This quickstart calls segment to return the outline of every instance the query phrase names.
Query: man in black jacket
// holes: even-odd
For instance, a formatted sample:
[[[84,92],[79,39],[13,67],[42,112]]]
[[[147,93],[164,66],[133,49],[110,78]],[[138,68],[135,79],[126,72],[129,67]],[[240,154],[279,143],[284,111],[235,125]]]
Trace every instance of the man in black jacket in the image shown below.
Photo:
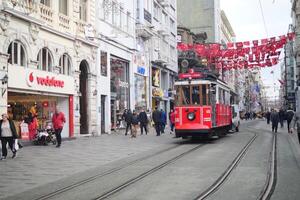
[[[157,135],[155,136],[160,136],[161,127],[161,123],[160,125],[162,115],[160,111],[159,112],[158,107],[155,107],[155,110],[152,115],[153,122],[154,122]]]
[[[132,121],[133,115],[130,109],[129,109],[126,114],[125,116],[126,126],[126,130],[125,135],[127,135],[128,131],[129,127],[130,128],[131,134],[132,136]]]
[[[138,118],[140,123],[141,135],[143,135],[143,131],[144,129],[147,136],[148,131],[147,129],[148,125],[148,118],[146,113],[144,109],[142,109],[142,110],[139,114]]]
[[[294,112],[291,108],[287,108],[289,109],[286,111],[286,116],[287,122],[288,132],[290,132],[290,125],[292,120],[294,116]]]

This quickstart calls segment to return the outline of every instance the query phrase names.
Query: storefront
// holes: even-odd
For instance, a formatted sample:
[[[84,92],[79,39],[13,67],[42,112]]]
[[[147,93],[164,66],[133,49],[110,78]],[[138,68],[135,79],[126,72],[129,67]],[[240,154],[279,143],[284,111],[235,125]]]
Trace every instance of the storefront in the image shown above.
[[[122,117],[124,110],[129,108],[130,102],[130,93],[129,72],[129,61],[123,60],[123,59],[112,56],[110,62],[111,66],[111,129],[113,129],[120,128],[122,119]]]
[[[29,112],[37,116],[39,128],[45,128],[46,124],[51,123],[52,116],[55,110],[56,106],[65,114],[66,120],[62,133],[62,137],[74,137],[74,116],[73,105],[74,83],[74,77],[54,73],[43,71],[15,66],[9,66],[8,71],[8,93],[7,97],[8,113],[17,125],[27,116]]]
[[[146,86],[146,77],[141,75],[135,74],[134,79],[135,77],[135,109],[136,111],[140,111],[142,109],[147,109],[147,103]]]

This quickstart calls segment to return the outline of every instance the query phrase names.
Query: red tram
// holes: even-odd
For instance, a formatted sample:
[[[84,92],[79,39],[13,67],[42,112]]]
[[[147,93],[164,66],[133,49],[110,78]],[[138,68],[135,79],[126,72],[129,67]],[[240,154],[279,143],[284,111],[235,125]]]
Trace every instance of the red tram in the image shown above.
[[[189,136],[196,137],[203,137],[218,136],[226,134],[231,129],[232,119],[232,112],[230,103],[231,97],[231,91],[225,82],[218,79],[216,75],[208,71],[194,72],[194,69],[190,69],[185,73],[179,73],[179,79],[175,82],[176,94],[175,117],[175,131],[176,137],[180,137],[185,138]]]

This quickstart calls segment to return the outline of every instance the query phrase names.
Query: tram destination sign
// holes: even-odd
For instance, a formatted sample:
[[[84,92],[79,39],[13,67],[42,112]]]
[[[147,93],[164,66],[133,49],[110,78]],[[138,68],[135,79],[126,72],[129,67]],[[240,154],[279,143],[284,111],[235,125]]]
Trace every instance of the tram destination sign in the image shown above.
[[[198,72],[193,72],[191,73],[181,73],[178,75],[179,79],[189,79],[202,78],[204,77],[202,73]]]

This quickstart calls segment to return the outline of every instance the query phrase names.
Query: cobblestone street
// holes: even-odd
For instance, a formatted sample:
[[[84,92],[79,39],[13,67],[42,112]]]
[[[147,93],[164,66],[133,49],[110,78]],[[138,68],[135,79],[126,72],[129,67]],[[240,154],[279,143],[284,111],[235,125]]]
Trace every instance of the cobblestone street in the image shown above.
[[[8,153],[8,158],[4,161],[0,161],[0,198],[22,192],[40,185],[46,184],[68,176],[94,168],[94,167],[103,165],[151,150],[155,151],[173,145],[175,140],[182,140],[180,139],[175,139],[168,131],[158,138],[154,133],[154,129],[152,129],[151,133],[147,135],[140,135],[136,138],[131,138],[130,135],[124,136],[124,129],[109,135],[104,134],[104,135],[97,137],[83,137],[68,141],[63,142],[61,148],[57,148],[53,145],[45,146],[26,146],[18,152],[17,158],[11,159],[11,152]]]

